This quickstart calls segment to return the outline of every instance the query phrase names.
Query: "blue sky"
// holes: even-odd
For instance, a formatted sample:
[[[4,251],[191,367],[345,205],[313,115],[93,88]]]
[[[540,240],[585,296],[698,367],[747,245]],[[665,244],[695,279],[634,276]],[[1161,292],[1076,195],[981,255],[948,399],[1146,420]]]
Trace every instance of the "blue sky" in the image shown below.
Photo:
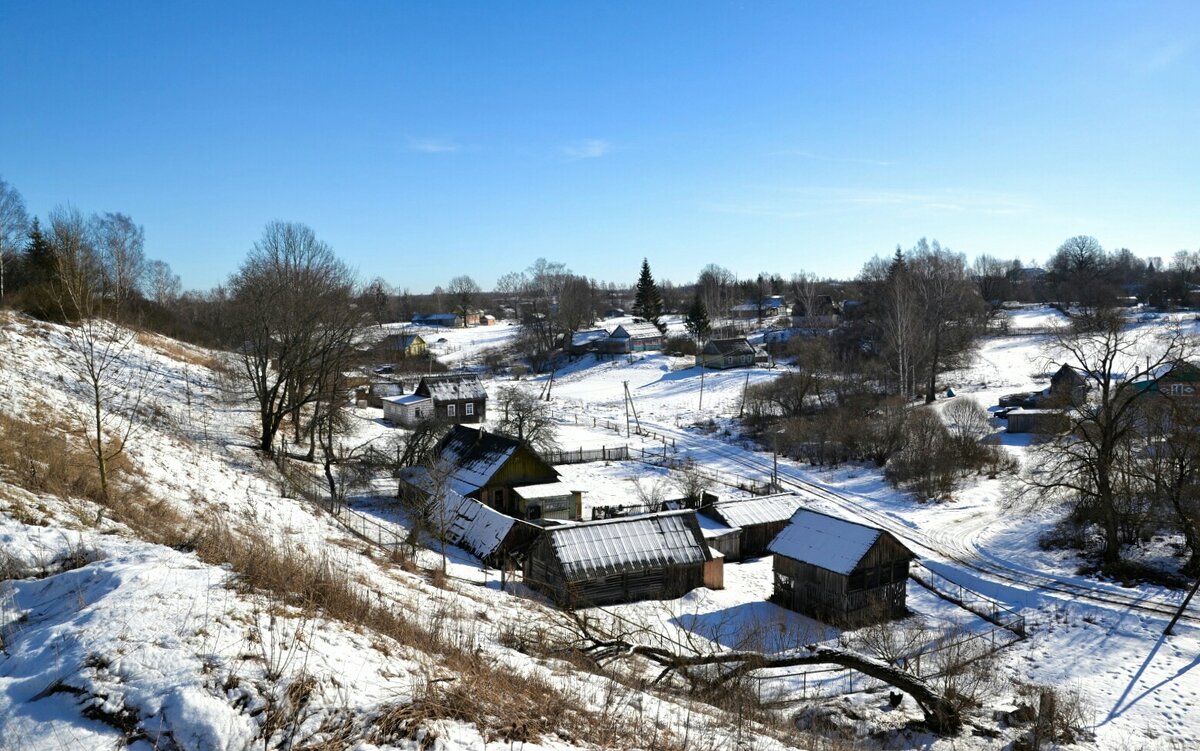
[[[68,202],[84,211],[125,211],[145,227],[148,255],[169,261],[190,288],[211,286],[234,271],[269,219],[305,221],[361,274],[420,292],[467,272],[483,286],[543,255],[600,280],[633,281],[645,255],[659,277],[685,283],[710,261],[746,277],[761,271],[853,276],[867,259],[927,236],[965,253],[1043,260],[1068,235],[1093,234],[1106,246],[1158,257],[1200,244],[1200,3],[800,3],[756,2],[227,4],[192,2],[0,2],[0,176],[18,188],[38,216]]]

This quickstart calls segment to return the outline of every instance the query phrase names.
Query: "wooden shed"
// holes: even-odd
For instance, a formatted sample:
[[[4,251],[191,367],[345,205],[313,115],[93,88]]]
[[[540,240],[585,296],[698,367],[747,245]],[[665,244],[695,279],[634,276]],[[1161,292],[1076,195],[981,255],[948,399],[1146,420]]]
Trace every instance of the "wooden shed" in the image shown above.
[[[1010,410],[1006,416],[1007,423],[1006,432],[1011,433],[1030,433],[1044,435],[1050,435],[1063,433],[1070,429],[1070,421],[1064,410],[1043,408],[1041,409],[1018,409]]]
[[[774,600],[780,605],[829,623],[857,626],[886,621],[906,614],[906,587],[910,562],[916,556],[887,531],[802,508],[792,518],[788,526],[771,543],[770,550],[774,555]]]
[[[700,507],[699,513],[730,528],[738,530],[738,545],[733,549],[719,547],[730,562],[762,556],[768,553],[768,545],[789,523],[795,513],[804,504],[804,497],[794,493],[781,493],[765,496],[724,500]]]
[[[720,586],[722,558],[714,556],[705,543],[694,511],[686,510],[621,518],[546,528],[526,555],[524,570],[526,584],[547,594],[559,604],[570,607],[583,607],[655,599],[673,599],[707,583]]]

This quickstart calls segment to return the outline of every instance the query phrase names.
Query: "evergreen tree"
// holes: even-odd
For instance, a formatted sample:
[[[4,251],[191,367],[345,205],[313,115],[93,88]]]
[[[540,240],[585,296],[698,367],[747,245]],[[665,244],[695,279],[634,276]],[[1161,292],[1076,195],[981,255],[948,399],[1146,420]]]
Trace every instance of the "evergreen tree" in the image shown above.
[[[25,280],[26,285],[37,284],[53,280],[57,273],[53,246],[41,230],[38,219],[34,218],[31,229],[28,234],[28,243],[25,250],[24,262]]]
[[[707,308],[697,292],[687,312],[685,319],[685,325],[692,337],[698,341],[704,341],[708,339],[711,333],[711,323]]]
[[[634,313],[648,321],[652,322],[661,329],[662,327],[659,321],[663,311],[663,305],[660,292],[650,270],[648,260],[644,258],[639,279],[637,283],[634,305]]]

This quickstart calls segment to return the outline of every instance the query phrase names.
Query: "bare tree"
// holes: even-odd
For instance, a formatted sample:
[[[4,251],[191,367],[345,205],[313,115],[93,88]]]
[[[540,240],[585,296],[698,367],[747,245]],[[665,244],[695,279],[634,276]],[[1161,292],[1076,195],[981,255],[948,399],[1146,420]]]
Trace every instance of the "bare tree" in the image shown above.
[[[144,232],[141,226],[135,224],[129,216],[119,213],[108,213],[101,215],[93,215],[91,222],[91,229],[104,271],[105,294],[118,308],[127,304],[135,295],[140,294],[146,273],[146,261],[144,251]]]
[[[514,436],[523,443],[539,451],[553,450],[556,446],[556,425],[549,404],[520,388],[511,386],[500,389],[497,400],[500,412],[498,427],[500,431]]]
[[[697,288],[702,300],[710,315],[715,318],[727,318],[730,312],[736,279],[731,271],[715,264],[709,264],[702,269],[697,280]]]
[[[596,304],[593,285],[585,277],[570,275],[563,280],[557,314],[560,329],[568,337],[574,332],[591,326],[595,320]]]
[[[166,262],[159,260],[152,260],[146,266],[146,284],[150,299],[160,306],[168,306],[174,304],[179,298],[181,291],[181,283],[179,275],[175,274]]]
[[[1080,372],[1089,386],[1089,396],[1068,408],[1069,431],[1039,446],[1037,463],[1024,479],[1039,498],[1046,500],[1066,500],[1072,503],[1078,517],[1095,522],[1102,530],[1104,545],[1102,556],[1105,565],[1120,561],[1125,511],[1139,494],[1133,462],[1144,428],[1145,393],[1169,368],[1186,359],[1193,349],[1180,328],[1153,338],[1131,331],[1118,311],[1103,308],[1090,315],[1077,318],[1070,330],[1055,336],[1052,353]]]
[[[268,224],[260,241],[256,243],[238,272],[230,280],[230,334],[241,361],[242,373],[258,406],[260,426],[259,449],[272,454],[275,437],[285,418],[315,401],[322,392],[321,366],[330,362],[330,349],[340,345],[359,324],[359,317],[352,305],[352,274],[325,243],[318,240],[312,230],[303,224],[276,221]]]
[[[64,319],[73,321],[66,334],[69,356],[67,364],[85,386],[88,397],[87,407],[76,414],[78,429],[96,463],[102,498],[106,501],[110,498],[110,464],[126,451],[129,442],[142,425],[137,413],[150,380],[150,371],[129,366],[126,360],[135,343],[135,332],[107,320],[114,312],[114,300],[105,294],[100,281],[105,275],[98,254],[92,245],[86,223],[77,209],[58,209],[50,216],[50,234],[57,279],[55,290]]]
[[[446,291],[454,302],[455,310],[459,312],[463,319],[463,326],[466,327],[466,318],[472,307],[473,303],[481,291],[477,283],[469,276],[463,275],[452,278]]]
[[[940,246],[936,240],[928,243],[923,237],[909,257],[919,302],[923,310],[922,331],[925,343],[927,379],[925,397],[926,403],[932,403],[935,399],[937,377],[951,357],[970,349],[973,343],[975,331],[971,324],[973,318],[982,312],[981,302],[966,269],[964,257]]]
[[[23,242],[29,230],[29,221],[21,195],[15,188],[0,178],[0,304],[5,298],[5,285],[6,265]]]

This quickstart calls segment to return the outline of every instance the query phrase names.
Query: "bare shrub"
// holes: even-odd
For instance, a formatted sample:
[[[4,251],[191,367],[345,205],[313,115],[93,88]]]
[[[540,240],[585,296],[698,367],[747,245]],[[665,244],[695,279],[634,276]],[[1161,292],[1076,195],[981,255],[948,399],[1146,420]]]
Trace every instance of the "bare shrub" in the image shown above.
[[[1014,751],[1038,751],[1049,745],[1072,744],[1093,739],[1090,718],[1094,711],[1078,689],[1032,684],[1017,684],[1017,694],[1020,702],[1017,712],[1010,714],[1010,720],[1020,725],[1027,720],[1031,725],[1026,735],[1014,744]]]

